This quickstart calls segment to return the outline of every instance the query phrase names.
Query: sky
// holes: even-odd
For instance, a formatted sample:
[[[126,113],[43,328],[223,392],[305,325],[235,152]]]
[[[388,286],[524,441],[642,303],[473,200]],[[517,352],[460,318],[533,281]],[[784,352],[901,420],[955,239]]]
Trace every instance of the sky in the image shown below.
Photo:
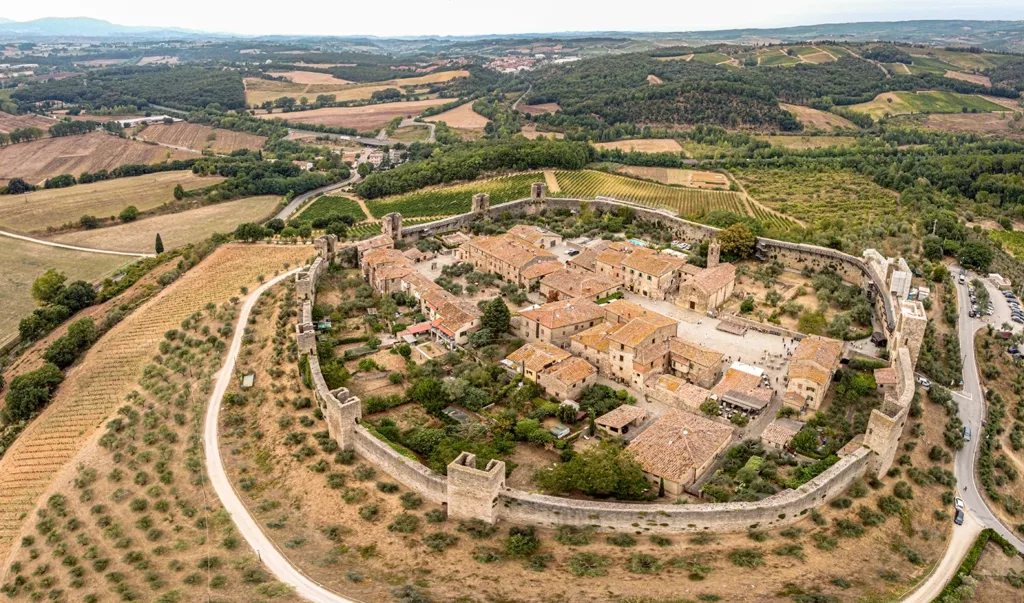
[[[122,25],[161,26],[247,35],[376,35],[380,36],[465,35],[583,31],[690,31],[741,28],[765,28],[862,21],[892,21],[912,19],[995,19],[1024,20],[1024,0],[771,0],[722,0],[715,2],[668,0],[643,0],[636,2],[601,0],[554,0],[541,4],[498,3],[491,0],[409,0],[286,3],[266,0],[211,2],[207,0],[178,0],[173,3],[141,3],[136,0],[49,0],[45,2],[6,2],[0,9],[0,16],[20,22],[45,17],[93,17]]]

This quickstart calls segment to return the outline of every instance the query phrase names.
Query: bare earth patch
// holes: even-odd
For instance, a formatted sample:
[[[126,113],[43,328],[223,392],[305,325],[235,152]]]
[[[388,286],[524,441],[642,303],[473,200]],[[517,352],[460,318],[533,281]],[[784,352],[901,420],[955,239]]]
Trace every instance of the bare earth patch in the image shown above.
[[[354,128],[358,130],[367,130],[383,126],[398,116],[416,116],[429,107],[445,104],[449,99],[431,99],[427,100],[387,103],[357,107],[332,107],[286,113],[261,114],[257,117],[264,119],[273,119],[280,118],[296,124],[310,124]]]
[[[516,109],[522,113],[533,115],[539,115],[549,113],[554,113],[560,110],[560,106],[556,103],[542,103],[544,104],[526,105],[521,104]]]
[[[272,71],[268,74],[278,77],[283,77],[294,83],[301,84],[340,85],[350,84],[350,81],[335,77],[329,74],[314,72],[294,70],[292,71]]]
[[[599,149],[617,149],[628,152],[632,150],[645,153],[672,152],[678,152],[682,150],[681,145],[674,139],[635,139],[633,140],[623,140],[612,142],[604,142],[594,144]]]
[[[1020,122],[1016,122],[1003,113],[952,113],[948,114],[930,114],[924,122],[926,127],[949,132],[1002,136],[1013,138],[1024,138],[1024,125]]]
[[[780,103],[781,108],[794,114],[798,120],[806,127],[810,127],[830,131],[835,128],[839,127],[850,128],[857,128],[852,122],[831,113],[803,106]]]
[[[136,135],[137,138],[177,147],[182,147],[197,151],[208,149],[216,153],[229,153],[241,149],[261,149],[266,141],[266,137],[223,129],[217,129],[199,124],[184,122],[177,122],[173,124],[158,124],[147,126]]]
[[[945,73],[945,77],[974,83],[986,86],[987,87],[991,87],[991,82],[989,77],[981,75],[955,71],[950,70]]]
[[[425,121],[436,122],[444,122],[451,127],[460,129],[473,130],[483,130],[489,120],[485,117],[473,111],[472,102],[467,102],[455,108],[433,116],[424,119]]]
[[[45,132],[50,127],[56,124],[56,120],[44,118],[34,114],[14,115],[0,111],[0,133],[8,133],[15,129],[33,127],[42,129]]]
[[[659,182],[663,184],[692,187],[705,189],[724,190],[729,189],[729,182],[726,176],[717,172],[699,171],[685,169],[673,168],[626,166],[617,170],[617,172]]]

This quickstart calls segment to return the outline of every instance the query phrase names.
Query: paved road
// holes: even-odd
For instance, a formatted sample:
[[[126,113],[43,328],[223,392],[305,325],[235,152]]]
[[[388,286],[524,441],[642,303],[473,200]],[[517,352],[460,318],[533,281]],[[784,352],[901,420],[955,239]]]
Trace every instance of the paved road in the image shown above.
[[[974,334],[988,322],[998,326],[1010,315],[1005,299],[982,276],[997,311],[992,318],[972,318],[968,314],[971,305],[966,284],[956,286],[960,311],[958,328],[961,351],[964,357],[963,386],[962,391],[954,391],[953,395],[958,404],[961,421],[970,428],[973,437],[955,457],[954,470],[957,480],[957,495],[964,500],[966,509],[964,526],[953,526],[953,534],[944,556],[927,580],[903,601],[907,603],[929,603],[952,578],[977,535],[985,527],[991,528],[1012,543],[1019,551],[1024,551],[1024,543],[1014,531],[1003,525],[989,507],[978,487],[975,470],[986,410],[977,368],[974,344]],[[959,268],[950,268],[955,283],[959,273]],[[968,273],[967,283],[976,276]]]
[[[322,193],[327,193],[341,188],[351,183],[357,182],[361,179],[357,172],[353,169],[349,178],[345,180],[312,190],[297,196],[275,215],[276,219],[286,220],[299,209],[311,198]]]
[[[16,239],[36,244],[52,247],[71,250],[103,254],[124,256],[140,258],[143,257],[155,257],[154,254],[129,252],[108,250],[76,246],[63,244],[16,234],[4,231],[0,231],[0,236]]]
[[[429,137],[424,141],[428,143],[433,143],[436,141],[435,134],[436,124],[432,122],[422,121],[416,121],[413,119],[406,118],[401,122],[400,127],[427,126],[430,132]]]
[[[279,581],[294,588],[299,596],[316,603],[359,603],[331,592],[303,574],[285,558],[264,533],[245,505],[239,498],[225,472],[218,443],[218,417],[221,401],[234,375],[234,367],[241,348],[241,342],[250,313],[260,295],[273,285],[291,276],[303,268],[299,267],[280,275],[265,283],[247,297],[241,310],[225,363],[216,376],[217,381],[209,401],[204,428],[204,444],[206,455],[206,462],[211,484],[224,507],[228,511],[242,536],[257,554],[265,566]]]

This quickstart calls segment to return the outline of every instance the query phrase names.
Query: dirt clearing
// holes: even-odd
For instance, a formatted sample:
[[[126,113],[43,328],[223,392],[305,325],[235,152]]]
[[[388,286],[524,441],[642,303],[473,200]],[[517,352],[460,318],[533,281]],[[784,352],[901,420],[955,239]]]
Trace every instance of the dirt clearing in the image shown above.
[[[560,106],[556,103],[542,103],[544,104],[530,105],[518,105],[517,110],[522,113],[533,115],[540,115],[550,113],[554,113],[560,110]]]
[[[330,83],[306,83],[268,80],[257,78],[245,78],[246,100],[250,106],[260,105],[267,100],[272,101],[282,97],[298,98],[306,95],[311,101],[318,94],[333,94],[337,101],[369,99],[373,92],[390,88],[419,88],[461,77],[468,77],[470,72],[463,70],[439,72],[408,78],[402,78],[377,82],[355,83],[342,83],[346,81],[326,74],[316,74],[312,72],[297,71],[287,73],[304,74],[296,76],[305,79],[322,75],[332,78]]]
[[[945,74],[945,77],[979,84],[987,87],[991,87],[991,82],[989,77],[981,75],[948,70]]]
[[[655,85],[662,84],[664,80],[652,74],[647,76],[647,81],[649,85]]]
[[[444,122],[451,127],[455,128],[471,130],[483,130],[489,120],[485,117],[478,114],[473,110],[473,102],[468,102],[464,104],[439,114],[426,118],[425,121],[436,122]]]
[[[204,125],[185,122],[178,122],[173,124],[158,124],[147,126],[135,136],[140,139],[177,147],[182,147],[196,151],[209,149],[215,153],[229,153],[241,149],[261,149],[266,141],[266,137],[223,129],[217,129]]]
[[[302,71],[294,70],[296,71],[272,71],[267,73],[276,77],[284,77],[293,83],[300,84],[335,85],[342,86],[353,82],[335,77],[333,75],[318,72]]]
[[[429,107],[445,104],[449,99],[433,99],[429,100],[387,103],[355,107],[331,107],[299,112],[264,114],[257,116],[263,119],[283,118],[294,124],[313,124],[329,126],[354,128],[358,130],[370,130],[385,125],[395,117],[402,116],[416,116]]]
[[[33,184],[41,184],[45,179],[66,173],[77,176],[84,172],[95,172],[102,169],[111,170],[125,164],[151,164],[166,160],[187,159],[199,156],[196,152],[171,149],[130,140],[98,132],[93,132],[85,135],[50,138],[0,148],[0,180],[8,180],[15,177],[20,177]]]
[[[795,115],[798,120],[806,127],[815,128],[828,131],[839,127],[856,129],[858,127],[851,122],[843,118],[828,112],[818,110],[803,106],[779,103],[781,108]]]
[[[615,170],[619,173],[655,181],[663,184],[684,186],[704,189],[725,190],[729,189],[729,182],[725,175],[714,172],[687,170],[688,169],[653,167],[628,166]]]
[[[545,180],[549,193],[557,193],[561,192],[561,190],[556,177],[553,171],[549,170],[545,170],[543,173],[545,178]]]
[[[647,153],[670,152],[677,152],[682,151],[681,145],[674,139],[636,139],[632,140],[623,140],[612,142],[608,142],[596,143],[594,146],[599,149],[616,149],[628,152],[633,151]]]
[[[924,122],[925,127],[943,131],[959,133],[967,133],[1015,138],[1024,138],[1024,123],[1014,121],[1004,113],[955,113],[951,114],[929,114]]]
[[[280,198],[276,196],[257,196],[207,206],[178,213],[162,215],[106,228],[74,232],[56,236],[52,240],[69,245],[152,254],[156,235],[160,235],[166,249],[170,250],[191,243],[197,243],[215,233],[227,233],[232,231],[241,223],[262,221],[279,208]]]
[[[31,114],[18,115],[14,115],[0,111],[0,133],[8,133],[15,129],[33,127],[42,129],[45,132],[52,126],[59,122],[55,120],[46,118]]]
[[[771,145],[790,149],[801,150],[823,148],[835,146],[846,146],[854,144],[857,139],[851,136],[791,136],[787,135],[783,136],[763,136],[756,136],[760,140],[770,143]]]

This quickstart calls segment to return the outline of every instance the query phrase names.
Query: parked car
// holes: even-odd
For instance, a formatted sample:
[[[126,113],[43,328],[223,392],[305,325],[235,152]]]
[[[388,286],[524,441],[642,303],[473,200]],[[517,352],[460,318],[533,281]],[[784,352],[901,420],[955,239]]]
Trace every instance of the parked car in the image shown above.
[[[965,509],[965,505],[963,500],[959,497],[955,497],[954,502],[955,507],[957,510],[961,510],[961,511]]]
[[[971,431],[969,427],[970,426],[964,426],[963,431],[963,436],[964,440],[969,442],[971,439]]]
[[[965,277],[962,273],[961,275],[960,273],[958,281],[960,284],[964,284],[965,282]]]
[[[578,250],[572,249],[567,252],[568,257],[569,256],[574,256],[579,254],[581,252]]]
[[[930,388],[931,384],[931,382],[927,379],[923,377],[919,377],[918,380],[919,384],[923,386],[926,389]]]
[[[954,523],[957,525],[963,525],[964,519],[964,514],[962,510],[958,509],[955,512]]]
[[[1024,319],[1018,316],[1012,316],[1011,321],[1021,324],[1024,324]]]

